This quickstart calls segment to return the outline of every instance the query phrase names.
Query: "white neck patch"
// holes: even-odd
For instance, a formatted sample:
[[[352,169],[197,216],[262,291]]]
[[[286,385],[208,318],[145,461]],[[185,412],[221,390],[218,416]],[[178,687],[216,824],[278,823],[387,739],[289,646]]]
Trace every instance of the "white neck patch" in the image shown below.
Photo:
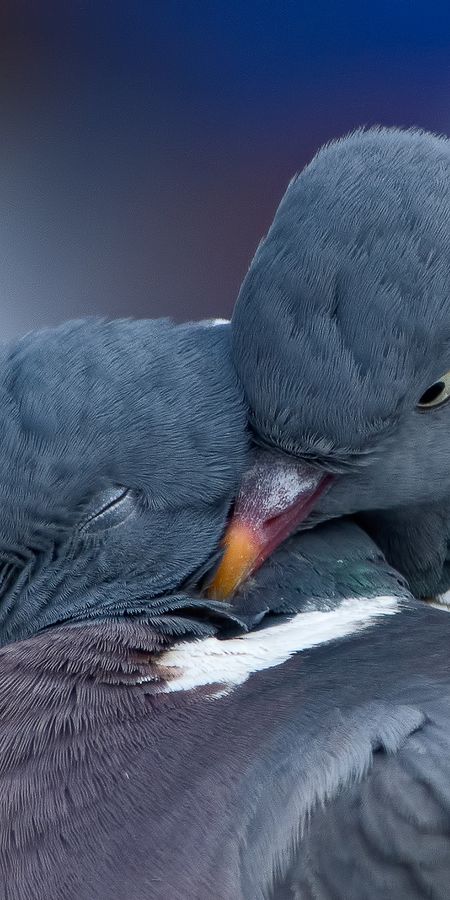
[[[230,320],[222,318],[214,318],[212,319],[201,320],[200,324],[207,327],[215,327],[224,324],[230,324]]]
[[[394,614],[399,611],[399,599],[392,596],[380,596],[371,599],[357,598],[344,600],[338,608],[328,611],[314,611],[298,614],[291,619],[248,634],[226,640],[219,640],[214,637],[196,641],[179,643],[158,657],[158,665],[172,674],[172,678],[164,683],[163,692],[186,691],[202,686],[214,685],[214,689],[210,696],[217,697],[226,695],[235,687],[244,683],[252,673],[280,665],[296,653],[349,635],[369,627],[381,617]]]
[[[446,612],[450,612],[450,590],[441,595],[437,595],[431,600],[425,600],[428,604],[434,607]]]

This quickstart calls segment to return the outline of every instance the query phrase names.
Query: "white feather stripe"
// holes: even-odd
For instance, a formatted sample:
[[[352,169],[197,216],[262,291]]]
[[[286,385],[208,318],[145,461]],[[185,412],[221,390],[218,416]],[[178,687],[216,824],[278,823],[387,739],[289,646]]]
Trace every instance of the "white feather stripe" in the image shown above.
[[[158,663],[166,670],[173,670],[173,678],[165,682],[163,690],[167,692],[191,690],[206,685],[224,685],[213,696],[221,696],[247,680],[252,673],[280,665],[296,653],[352,634],[370,626],[383,616],[395,614],[399,608],[399,599],[392,596],[380,596],[368,599],[362,598],[347,599],[336,609],[329,611],[314,611],[299,614],[292,618],[266,628],[226,640],[219,640],[214,637],[192,642],[183,642],[174,646],[159,657]]]

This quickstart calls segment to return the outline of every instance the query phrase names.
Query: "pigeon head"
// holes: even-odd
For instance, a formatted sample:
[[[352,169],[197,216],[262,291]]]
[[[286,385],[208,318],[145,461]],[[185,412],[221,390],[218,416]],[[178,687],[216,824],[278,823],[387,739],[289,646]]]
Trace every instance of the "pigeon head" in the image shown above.
[[[0,364],[0,643],[23,638],[57,622],[156,613],[164,608],[161,598],[179,591],[182,585],[213,558],[246,457],[245,415],[230,357],[228,328],[197,325],[176,327],[165,321],[80,321],[32,334],[1,350]]]
[[[272,473],[263,489],[260,463],[259,492],[265,495],[253,517],[259,537],[247,530],[247,549],[250,558],[274,544],[263,533],[268,497],[279,491],[280,477],[291,484],[281,503],[290,508],[291,522],[278,522],[281,538],[294,525],[310,526],[333,516],[443,502],[450,492],[450,345],[450,140],[419,131],[375,129],[357,132],[324,147],[300,175],[292,180],[242,285],[232,319],[233,356],[249,408],[250,423],[258,441],[273,453],[286,455],[284,467],[279,456],[275,467],[261,466]],[[252,503],[246,495],[241,502],[246,514]]]

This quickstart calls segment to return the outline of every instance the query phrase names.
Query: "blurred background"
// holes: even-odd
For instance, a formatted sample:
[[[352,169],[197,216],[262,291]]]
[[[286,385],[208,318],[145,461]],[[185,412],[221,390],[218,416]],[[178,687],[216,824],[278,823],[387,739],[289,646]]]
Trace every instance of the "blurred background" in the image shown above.
[[[39,326],[86,314],[149,316],[169,315],[177,319],[229,315],[246,269],[291,176],[307,162],[321,143],[362,124],[414,125],[450,134],[450,4],[409,0],[332,2],[325,0],[152,0],[25,2],[3,2],[0,10],[1,122],[0,149],[0,302],[2,338]]]

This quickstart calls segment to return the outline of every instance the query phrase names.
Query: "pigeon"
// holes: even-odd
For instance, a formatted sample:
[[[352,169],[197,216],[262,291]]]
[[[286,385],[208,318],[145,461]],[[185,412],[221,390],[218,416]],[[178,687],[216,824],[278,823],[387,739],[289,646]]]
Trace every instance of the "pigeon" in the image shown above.
[[[371,900],[383,896],[411,900],[428,896],[447,898],[450,872],[450,615],[412,598],[366,534],[353,523],[338,521],[293,537],[265,563],[234,601],[244,609],[258,598],[278,597],[277,608],[251,630],[197,632],[186,623],[178,635],[164,615],[145,623],[137,619],[58,625],[0,649],[0,897],[9,900],[93,900],[211,900],[286,900],[292,896]]]
[[[196,584],[218,564],[218,548],[232,497],[253,466],[240,390],[231,362],[229,329],[142,322],[78,322],[30,336],[4,349],[0,363],[1,467],[0,742],[0,900],[281,900],[297,895],[351,898],[446,896],[449,875],[450,675],[447,614],[412,599],[401,576],[387,564],[376,544],[353,522],[338,520],[288,538],[244,584],[230,603],[201,597]]]
[[[247,485],[225,542],[228,550],[211,594],[226,597],[295,529],[312,527],[335,517],[352,516],[373,538],[390,564],[407,578],[412,593],[419,598],[439,595],[450,587],[449,535],[450,531],[450,230],[450,140],[423,131],[375,128],[353,133],[322,148],[307,167],[291,181],[265,239],[261,242],[240,290],[231,323],[234,362],[248,403],[250,429],[263,452],[245,479]]]

